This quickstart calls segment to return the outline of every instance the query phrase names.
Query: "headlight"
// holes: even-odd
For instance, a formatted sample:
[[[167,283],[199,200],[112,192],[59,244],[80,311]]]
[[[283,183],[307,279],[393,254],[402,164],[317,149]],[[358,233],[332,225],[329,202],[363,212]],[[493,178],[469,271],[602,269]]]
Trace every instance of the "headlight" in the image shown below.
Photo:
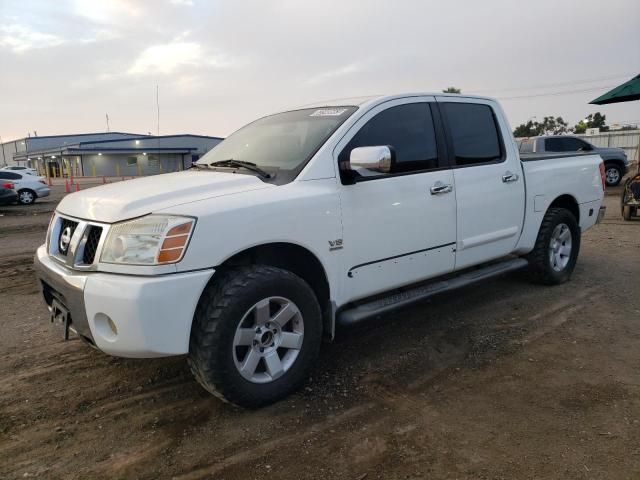
[[[111,227],[101,255],[101,262],[109,263],[147,265],[153,265],[173,263],[180,261],[184,254],[196,220],[188,217],[157,215],[148,215],[148,216],[133,220],[116,224]]]

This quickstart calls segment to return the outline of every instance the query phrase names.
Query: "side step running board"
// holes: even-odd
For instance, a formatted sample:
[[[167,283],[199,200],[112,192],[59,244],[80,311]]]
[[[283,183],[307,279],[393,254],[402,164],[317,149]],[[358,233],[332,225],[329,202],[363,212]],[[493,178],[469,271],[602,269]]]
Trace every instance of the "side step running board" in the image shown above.
[[[443,280],[421,285],[411,289],[395,293],[383,298],[379,298],[344,310],[337,314],[337,323],[342,326],[351,326],[367,319],[390,312],[396,309],[412,305],[435,295],[470,285],[480,281],[526,267],[528,263],[524,258],[515,258],[496,263]]]

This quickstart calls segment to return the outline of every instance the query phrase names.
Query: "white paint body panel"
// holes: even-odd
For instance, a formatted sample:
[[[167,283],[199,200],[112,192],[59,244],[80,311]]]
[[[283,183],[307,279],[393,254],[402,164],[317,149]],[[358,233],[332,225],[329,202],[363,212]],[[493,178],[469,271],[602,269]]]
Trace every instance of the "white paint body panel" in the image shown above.
[[[98,347],[114,355],[147,356],[186,353],[194,310],[202,291],[216,268],[234,255],[252,247],[272,243],[290,243],[304,248],[318,259],[327,275],[331,300],[337,309],[355,300],[512,253],[525,254],[533,247],[544,213],[552,201],[562,195],[572,196],[580,205],[580,224],[583,230],[594,224],[603,196],[598,156],[585,156],[521,163],[504,114],[495,101],[477,97],[437,95],[437,100],[483,103],[493,106],[504,138],[507,157],[504,163],[431,171],[345,185],[341,184],[336,157],[363,123],[377,112],[396,104],[435,100],[435,95],[416,94],[362,99],[355,113],[326,141],[294,181],[277,187],[251,175],[196,171],[162,175],[104,186],[67,196],[59,205],[59,213],[110,224],[154,212],[197,217],[197,223],[185,256],[164,275],[145,274],[136,266],[119,266],[119,271],[90,273],[85,290],[86,311],[93,333],[100,334],[93,318],[101,311],[112,316],[119,329],[120,344],[97,338]],[[452,193],[430,196],[429,188],[437,181],[453,185]],[[502,183],[502,176],[507,170],[519,176],[518,182]],[[342,249],[330,249],[330,242],[343,239]]]
[[[145,215],[170,206],[205,200],[255,189],[274,188],[274,186],[264,183],[254,176],[210,171],[191,170],[184,172],[158,175],[104,185],[88,189],[65,196],[58,206],[57,211],[68,216],[109,223],[116,222]]]

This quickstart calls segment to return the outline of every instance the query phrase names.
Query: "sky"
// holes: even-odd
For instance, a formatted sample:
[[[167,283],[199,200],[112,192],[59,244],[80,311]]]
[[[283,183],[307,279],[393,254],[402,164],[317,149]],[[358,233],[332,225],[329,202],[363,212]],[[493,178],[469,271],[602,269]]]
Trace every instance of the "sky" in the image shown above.
[[[107,131],[106,114],[112,131],[157,133],[156,86],[159,94],[160,134],[191,133],[224,137],[259,116],[326,99],[409,92],[437,92],[452,85],[466,92],[498,97],[513,127],[534,117],[561,116],[572,125],[598,110],[606,115],[608,123],[640,123],[640,102],[603,106],[588,105],[589,101],[640,72],[640,0],[460,0],[456,1],[366,0],[227,0],[0,0],[0,137],[4,141],[32,134],[45,135]]]

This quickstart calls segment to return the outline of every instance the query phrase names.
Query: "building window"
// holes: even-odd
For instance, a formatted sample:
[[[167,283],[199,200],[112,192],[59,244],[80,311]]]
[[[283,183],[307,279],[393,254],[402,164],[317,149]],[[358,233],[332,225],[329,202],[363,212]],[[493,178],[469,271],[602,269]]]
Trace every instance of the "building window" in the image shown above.
[[[127,157],[127,166],[136,166],[137,164],[137,157],[133,156],[129,156],[131,157]]]
[[[159,157],[156,155],[149,155],[147,156],[148,160],[148,165],[151,167],[158,167],[159,165]]]

